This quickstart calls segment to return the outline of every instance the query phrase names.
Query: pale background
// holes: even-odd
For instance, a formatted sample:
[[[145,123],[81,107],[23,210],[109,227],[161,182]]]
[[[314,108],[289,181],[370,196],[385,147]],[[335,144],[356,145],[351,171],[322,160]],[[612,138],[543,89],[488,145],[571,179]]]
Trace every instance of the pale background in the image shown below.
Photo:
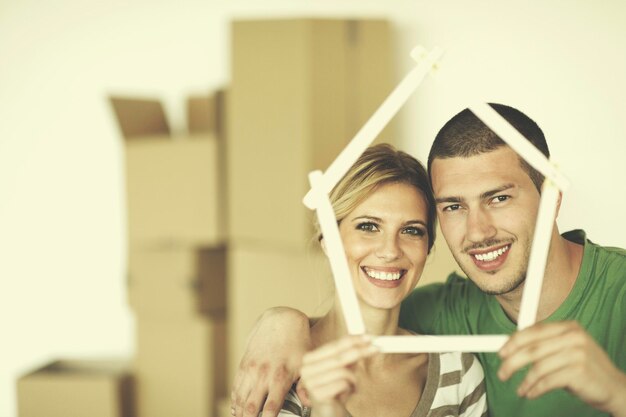
[[[511,104],[530,114],[545,131],[555,159],[574,185],[565,198],[559,221],[561,230],[583,227],[594,242],[625,247],[626,167],[626,3],[620,1],[587,2],[566,0],[525,2],[501,1],[302,1],[133,1],[59,0],[48,2],[33,0],[0,0],[0,417],[15,417],[14,380],[19,374],[52,358],[67,356],[127,356],[133,353],[133,320],[126,304],[124,282],[126,244],[122,144],[105,97],[109,93],[130,93],[163,98],[174,129],[183,128],[183,99],[190,93],[204,92],[229,83],[229,22],[233,17],[285,16],[387,17],[395,24],[397,80],[410,68],[409,50],[416,44],[443,47],[447,52],[439,73],[424,84],[400,115],[404,148],[424,160],[435,132],[452,115],[475,99]]]

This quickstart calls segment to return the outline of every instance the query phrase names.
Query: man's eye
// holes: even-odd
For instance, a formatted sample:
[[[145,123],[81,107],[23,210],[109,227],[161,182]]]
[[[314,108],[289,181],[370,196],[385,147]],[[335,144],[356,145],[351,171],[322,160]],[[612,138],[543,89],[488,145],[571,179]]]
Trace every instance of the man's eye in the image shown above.
[[[460,204],[451,204],[453,205],[445,206],[443,209],[443,211],[455,211],[460,209],[461,208]]]
[[[496,196],[491,199],[491,203],[498,203],[506,201],[511,198],[507,195],[499,195],[497,196]]]
[[[408,227],[404,229],[402,233],[418,237],[423,237],[426,233],[424,229],[419,227]]]
[[[366,223],[359,223],[355,229],[367,232],[373,232],[378,231],[378,226],[374,223],[368,222],[364,222]]]

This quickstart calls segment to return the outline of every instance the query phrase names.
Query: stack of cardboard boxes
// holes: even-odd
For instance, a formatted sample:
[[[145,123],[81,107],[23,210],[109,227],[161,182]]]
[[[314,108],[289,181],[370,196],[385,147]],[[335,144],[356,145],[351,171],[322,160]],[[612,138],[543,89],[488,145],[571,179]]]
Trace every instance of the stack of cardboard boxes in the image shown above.
[[[139,417],[179,416],[204,417],[214,415],[217,399],[225,395],[226,333],[226,251],[223,221],[224,215],[223,180],[221,150],[224,144],[217,124],[220,95],[190,99],[188,103],[189,135],[172,137],[159,101],[111,98],[125,141],[128,219],[128,299],[136,318],[136,351],[134,368],[137,387],[137,409]]]
[[[326,169],[393,88],[391,27],[383,20],[310,19],[240,20],[232,23],[232,80],[227,102],[222,94],[188,100],[189,135],[172,137],[162,106],[158,101],[117,98],[111,99],[125,142],[128,219],[128,299],[136,318],[136,350],[134,369],[137,414],[141,417],[181,416],[192,417],[229,416],[228,393],[248,335],[257,317],[267,308],[278,305],[294,306],[312,315],[323,315],[334,297],[332,276],[314,232],[314,214],[300,202],[308,190],[308,172]],[[388,127],[380,134],[380,141],[393,142],[393,127]]]
[[[227,115],[228,125],[227,159],[229,248],[228,257],[229,285],[228,302],[230,361],[229,382],[245,347],[246,338],[258,315],[267,308],[278,305],[294,306],[312,315],[322,315],[333,298],[333,285],[327,262],[319,247],[313,225],[314,214],[301,203],[308,189],[308,173],[315,169],[325,170],[392,90],[391,27],[383,20],[289,19],[278,20],[235,21],[232,27],[232,76]],[[389,128],[380,135],[383,141],[391,141]]]

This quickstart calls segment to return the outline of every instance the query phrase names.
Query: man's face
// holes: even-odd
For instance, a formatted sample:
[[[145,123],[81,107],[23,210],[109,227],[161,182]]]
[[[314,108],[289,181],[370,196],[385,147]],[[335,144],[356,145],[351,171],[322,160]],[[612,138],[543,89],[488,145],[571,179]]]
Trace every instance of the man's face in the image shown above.
[[[517,288],[524,281],[537,214],[540,196],[529,176],[522,168],[517,154],[507,146],[503,146],[494,151],[466,158],[435,159],[431,166],[432,183],[437,205],[437,212],[443,234],[458,264],[471,280],[483,291],[490,294],[505,294]]]

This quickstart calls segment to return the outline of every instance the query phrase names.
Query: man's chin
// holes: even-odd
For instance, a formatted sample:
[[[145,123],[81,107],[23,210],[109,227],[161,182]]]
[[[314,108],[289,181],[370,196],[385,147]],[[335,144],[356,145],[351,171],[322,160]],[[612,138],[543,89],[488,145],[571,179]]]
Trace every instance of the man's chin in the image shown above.
[[[500,285],[493,285],[493,283],[477,282],[472,280],[477,287],[484,293],[490,295],[499,296],[513,293],[517,291],[522,287],[525,280],[525,276],[524,278],[513,280],[508,281],[504,284]]]
[[[487,271],[478,271],[474,270],[468,271],[469,268],[462,268],[463,271],[468,278],[483,292],[489,295],[504,295],[516,291],[521,287],[525,280],[525,274],[521,275],[517,275],[517,278],[506,277],[497,275],[503,275],[501,270]]]

